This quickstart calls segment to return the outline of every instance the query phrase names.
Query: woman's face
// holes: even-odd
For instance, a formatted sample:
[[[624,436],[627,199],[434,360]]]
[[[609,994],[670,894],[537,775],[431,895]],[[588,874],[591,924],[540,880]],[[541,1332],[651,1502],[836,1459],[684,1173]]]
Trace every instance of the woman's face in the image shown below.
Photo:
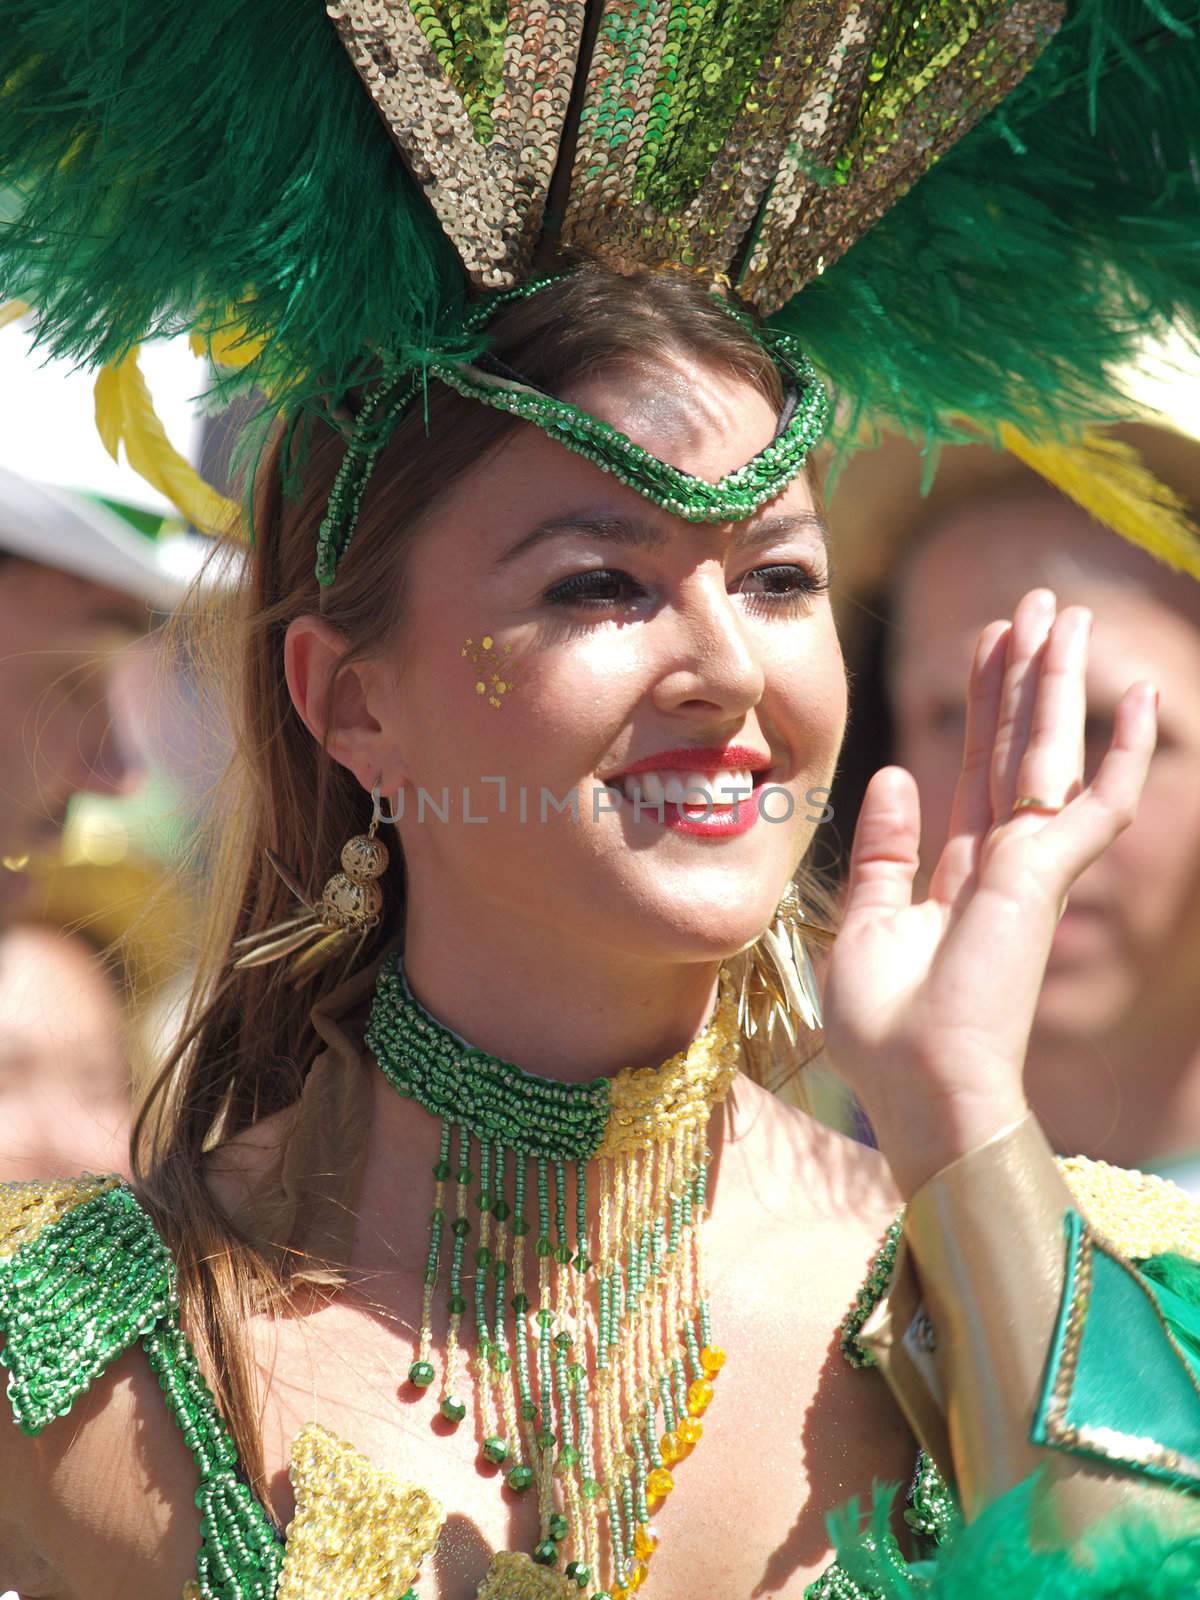
[[[407,569],[405,616],[371,701],[382,730],[385,789],[404,791],[401,833],[410,886],[410,916],[421,917],[423,896],[514,937],[583,941],[635,959],[689,960],[731,953],[760,932],[815,832],[839,746],[847,707],[844,672],[828,599],[825,536],[803,477],[742,525],[695,525],[676,519],[529,425],[457,484],[413,543]],[[712,482],[746,463],[773,438],[777,419],[771,406],[749,386],[680,359],[678,365],[592,377],[567,396],[670,463]],[[679,781],[694,786],[695,809],[679,805]]]

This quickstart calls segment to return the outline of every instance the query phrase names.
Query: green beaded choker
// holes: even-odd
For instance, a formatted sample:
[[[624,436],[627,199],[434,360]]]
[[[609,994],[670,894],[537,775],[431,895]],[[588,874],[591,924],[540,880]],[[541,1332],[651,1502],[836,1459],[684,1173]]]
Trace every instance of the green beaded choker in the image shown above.
[[[559,1570],[562,1596],[576,1588],[596,1600],[623,1600],[641,1585],[657,1541],[650,1512],[674,1488],[673,1472],[697,1444],[724,1355],[712,1342],[700,1226],[706,1205],[708,1119],[729,1089],[740,1057],[736,998],[724,974],[715,1017],[690,1047],[659,1067],[631,1069],[592,1082],[564,1083],[537,1077],[471,1046],[428,1014],[411,995],[398,957],[380,972],[364,1039],[391,1085],[441,1120],[418,1349],[407,1379],[419,1391],[438,1385],[440,1415],[453,1426],[464,1422],[470,1400],[482,1460],[503,1468],[509,1489],[537,1493],[540,1533],[531,1555],[518,1554],[480,1590],[480,1600],[511,1600],[515,1594],[551,1594],[550,1587],[531,1587],[512,1564]]]
[[[354,532],[363,496],[378,459],[402,416],[432,376],[461,394],[537,426],[561,444],[588,459],[671,514],[691,522],[719,523],[743,521],[794,481],[826,427],[829,408],[827,393],[796,341],[784,333],[761,329],[734,307],[724,308],[753,332],[774,359],[785,383],[787,398],[776,437],[749,462],[713,484],[663,462],[615,428],[567,402],[506,375],[464,361],[434,360],[415,373],[411,368],[384,378],[363,404],[333,486],[318,536],[316,574],[321,585],[330,585]],[[541,279],[484,301],[465,322],[465,333],[480,333],[505,304],[534,295],[554,279]]]

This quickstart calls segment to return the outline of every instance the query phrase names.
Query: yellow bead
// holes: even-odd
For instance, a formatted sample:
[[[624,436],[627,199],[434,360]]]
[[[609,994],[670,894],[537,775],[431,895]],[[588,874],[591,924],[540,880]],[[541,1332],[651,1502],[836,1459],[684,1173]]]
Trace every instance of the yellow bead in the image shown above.
[[[700,1364],[707,1375],[711,1378],[716,1376],[724,1366],[727,1356],[722,1348],[705,1346],[700,1352]]]
[[[680,1435],[675,1433],[668,1433],[663,1436],[659,1446],[662,1460],[668,1467],[683,1459],[685,1452],[682,1447],[682,1441]]]
[[[635,1531],[633,1543],[634,1554],[640,1561],[647,1561],[654,1552],[659,1542],[657,1536],[647,1526],[639,1526]]]
[[[680,1439],[690,1452],[703,1434],[703,1425],[697,1420],[690,1418],[681,1422],[678,1430]]]
[[[694,1417],[703,1414],[712,1400],[714,1391],[711,1383],[706,1380],[696,1380],[690,1386],[688,1393],[688,1410],[690,1415]]]
[[[634,1564],[630,1570],[626,1587],[628,1593],[633,1593],[642,1586],[648,1574],[646,1566],[640,1562]]]
[[[646,1482],[647,1493],[658,1499],[664,1498],[674,1488],[674,1481],[670,1472],[664,1468],[656,1468],[649,1473]]]

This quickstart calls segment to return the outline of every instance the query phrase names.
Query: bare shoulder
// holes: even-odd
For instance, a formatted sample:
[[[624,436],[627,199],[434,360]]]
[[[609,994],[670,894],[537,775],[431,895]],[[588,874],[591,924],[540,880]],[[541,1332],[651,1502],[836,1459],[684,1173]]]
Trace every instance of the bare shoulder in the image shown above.
[[[877,1150],[830,1128],[803,1110],[786,1103],[744,1077],[739,1077],[726,1107],[720,1140],[739,1166],[750,1170],[760,1201],[799,1223],[834,1222],[843,1227],[860,1227],[870,1234],[887,1227],[901,1206],[901,1198],[886,1163]]]
[[[37,1438],[26,1435],[6,1416],[0,1420],[0,1481],[5,1485],[0,1524],[0,1591],[12,1587],[26,1600],[111,1600],[134,1594],[177,1596],[194,1570],[199,1531],[194,1505],[196,1471],[140,1345],[134,1346],[99,1376],[66,1417],[53,1422]]]

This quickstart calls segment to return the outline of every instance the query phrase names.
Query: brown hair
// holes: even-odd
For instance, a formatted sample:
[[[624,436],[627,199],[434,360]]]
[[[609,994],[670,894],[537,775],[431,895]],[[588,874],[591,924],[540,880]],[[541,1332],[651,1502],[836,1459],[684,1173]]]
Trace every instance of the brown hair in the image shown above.
[[[277,433],[257,473],[254,510],[255,546],[233,614],[233,646],[224,625],[219,656],[230,679],[238,748],[208,870],[211,887],[201,960],[178,1044],[151,1088],[135,1125],[135,1170],[144,1195],[175,1255],[186,1324],[254,1484],[264,1476],[256,1399],[242,1330],[251,1312],[285,1299],[296,1281],[295,1266],[265,1259],[237,1234],[205,1183],[204,1153],[295,1100],[319,1045],[308,1014],[332,983],[327,971],[293,985],[277,964],[236,971],[230,965],[230,942],[293,914],[290,895],[263,858],[269,847],[310,887],[325,881],[347,837],[364,830],[367,802],[356,780],[319,748],[293,707],[282,670],[285,632],[295,618],[318,611],[347,639],[343,665],[381,648],[403,623],[405,550],[442,495],[519,424],[434,382],[401,422],[375,468],[350,545],[329,588],[319,589],[313,574],[317,531],[344,446],[334,428],[318,426],[308,444],[299,494],[289,499],[282,490],[281,435]],[[669,273],[623,277],[589,266],[503,311],[490,327],[491,351],[530,383],[560,393],[585,375],[648,362],[667,363],[683,351],[752,385],[778,409],[783,399],[779,374],[767,351],[697,283]],[[384,885],[388,915],[361,954],[364,965],[399,930],[404,910],[403,865],[395,848]]]

